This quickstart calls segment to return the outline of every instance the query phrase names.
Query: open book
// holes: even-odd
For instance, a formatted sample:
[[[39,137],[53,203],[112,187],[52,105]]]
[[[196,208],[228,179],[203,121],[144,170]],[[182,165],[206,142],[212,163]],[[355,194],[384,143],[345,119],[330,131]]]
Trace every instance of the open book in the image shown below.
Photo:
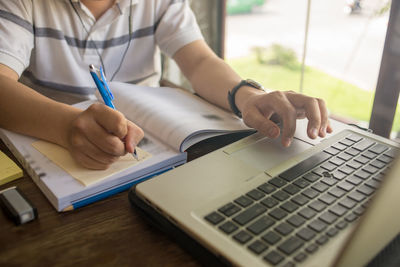
[[[42,153],[31,144],[38,143],[37,139],[0,129],[0,136],[55,208],[59,211],[71,210],[88,204],[108,196],[128,189],[134,184],[155,175],[187,162],[185,150],[192,145],[211,137],[241,131],[255,131],[245,126],[242,121],[232,114],[221,109],[184,90],[165,87],[158,88],[146,87],[114,82],[110,86],[115,97],[115,105],[127,118],[141,127],[145,131],[145,136],[138,146],[140,154],[145,155],[137,162],[126,164],[115,163],[116,169],[106,176],[100,171],[92,170],[78,171],[82,175],[91,177],[90,183],[85,183],[75,178],[67,167],[59,165],[51,153],[55,153],[53,149],[47,149],[47,153]],[[75,105],[84,109],[95,101],[86,101]],[[96,180],[96,176],[102,177]]]

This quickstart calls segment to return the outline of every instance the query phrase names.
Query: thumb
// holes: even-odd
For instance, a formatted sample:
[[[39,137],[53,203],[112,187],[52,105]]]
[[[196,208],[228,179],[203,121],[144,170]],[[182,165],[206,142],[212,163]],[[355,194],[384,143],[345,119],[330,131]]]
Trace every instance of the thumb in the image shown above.
[[[280,129],[277,124],[276,124],[272,121],[264,116],[256,107],[249,112],[247,112],[243,119],[244,119],[245,124],[250,127],[254,128],[260,132],[262,134],[270,138],[277,138],[280,134]]]
[[[125,137],[125,148],[128,153],[133,153],[137,145],[141,140],[144,136],[144,133],[142,129],[141,128],[130,121],[128,119],[127,124],[127,133]]]

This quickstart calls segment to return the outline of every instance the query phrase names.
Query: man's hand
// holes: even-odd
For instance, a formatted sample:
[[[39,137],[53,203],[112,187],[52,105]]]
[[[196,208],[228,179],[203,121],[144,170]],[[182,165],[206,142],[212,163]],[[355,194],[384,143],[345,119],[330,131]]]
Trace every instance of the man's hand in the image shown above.
[[[80,113],[71,123],[67,141],[69,151],[76,161],[85,167],[92,169],[106,169],[121,156],[134,151],[135,147],[144,136],[143,130],[130,121],[125,118],[123,114],[102,104],[93,104],[86,110]]]
[[[280,134],[280,129],[276,123],[271,119],[278,117],[282,125],[282,144],[286,147],[290,145],[295,132],[297,119],[306,117],[309,120],[307,129],[307,133],[310,138],[314,139],[318,137],[325,137],[327,133],[331,133],[332,129],[329,122],[327,109],[325,103],[322,99],[311,97],[290,91],[276,91],[268,93],[257,93],[247,98],[240,107],[244,122],[250,127],[257,129],[261,133],[271,138],[277,138]]]

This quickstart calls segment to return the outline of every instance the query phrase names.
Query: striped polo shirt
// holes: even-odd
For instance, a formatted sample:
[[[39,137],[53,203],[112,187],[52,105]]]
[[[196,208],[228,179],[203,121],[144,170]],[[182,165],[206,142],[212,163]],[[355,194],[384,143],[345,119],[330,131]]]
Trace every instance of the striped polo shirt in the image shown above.
[[[192,42],[203,38],[187,0],[116,0],[116,4],[104,13],[97,21],[88,9],[78,0],[5,0],[0,2],[0,63],[5,65],[17,72],[20,77],[20,81],[42,93],[58,100],[71,103],[85,99],[94,93],[95,86],[88,69],[89,63],[99,67],[102,59],[108,80],[114,75],[114,81],[142,84],[150,86],[158,86],[161,74],[160,50],[171,57],[183,46]]]

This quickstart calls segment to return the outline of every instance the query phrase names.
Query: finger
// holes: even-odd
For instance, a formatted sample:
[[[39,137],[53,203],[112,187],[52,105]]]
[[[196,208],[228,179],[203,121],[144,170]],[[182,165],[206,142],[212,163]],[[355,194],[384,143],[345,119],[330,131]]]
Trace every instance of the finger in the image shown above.
[[[141,141],[144,136],[144,133],[142,129],[133,123],[129,121],[127,122],[128,128],[128,132],[125,138],[125,147],[127,152],[132,153],[134,152],[135,148],[140,141]]]
[[[74,130],[72,131],[76,133],[76,138],[79,138],[80,134],[92,143],[97,146],[97,148],[103,151],[108,154],[116,156],[121,156],[125,154],[125,146],[123,142],[116,136],[108,132],[91,117],[88,118],[87,114],[85,114],[74,122],[72,126]]]
[[[292,103],[291,103],[283,92],[277,91],[269,94],[274,94],[272,100],[270,102],[271,106],[275,112],[279,115],[282,121],[282,143],[286,148],[290,145],[296,129],[296,125],[297,113]]]
[[[295,93],[291,94],[288,94],[288,98],[291,103],[298,109],[304,109],[305,115],[309,120],[307,129],[307,133],[309,137],[313,139],[317,138],[321,130],[321,118],[322,116],[320,107],[319,102],[317,99],[300,94]]]
[[[97,162],[101,164],[109,165],[110,164],[116,161],[120,157],[110,154],[106,153],[100,149],[95,145],[88,140],[85,136],[81,135],[76,135],[71,138],[71,150],[75,153],[80,153],[85,155],[91,158]]]
[[[318,100],[319,107],[321,114],[321,126],[319,132],[319,136],[321,137],[325,137],[327,132],[329,133],[332,132],[332,129],[330,125],[329,118],[329,113],[324,100],[320,99],[316,99]]]
[[[273,122],[267,118],[262,114],[260,112],[257,108],[253,108],[243,116],[243,119],[246,125],[253,128],[257,129],[260,133],[270,138],[276,138],[280,135],[280,130],[278,126]]]
[[[123,139],[127,134],[127,130],[126,119],[123,114],[118,111],[101,104],[93,104],[86,110],[91,113],[92,113],[97,123],[103,127],[106,131],[116,135],[119,139]]]

